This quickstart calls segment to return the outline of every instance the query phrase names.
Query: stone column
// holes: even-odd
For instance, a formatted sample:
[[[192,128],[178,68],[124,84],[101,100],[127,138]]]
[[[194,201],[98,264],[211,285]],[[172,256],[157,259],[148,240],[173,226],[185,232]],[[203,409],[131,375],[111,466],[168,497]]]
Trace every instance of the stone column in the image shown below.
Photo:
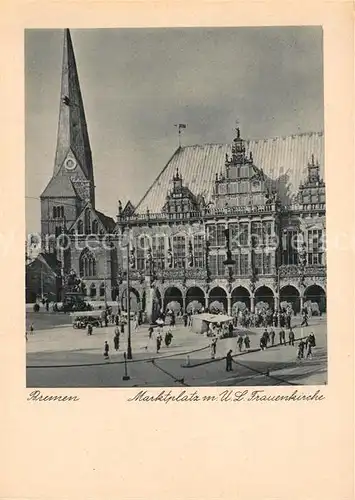
[[[227,297],[227,314],[230,315],[231,315],[231,297],[229,294]]]
[[[301,314],[304,306],[304,297],[302,294],[300,297],[300,312]]]
[[[205,294],[205,303],[204,308],[205,306],[205,311],[208,311],[208,294]]]
[[[184,314],[186,310],[186,297],[184,294],[182,298],[183,303],[182,310]]]
[[[274,309],[277,313],[279,311],[279,307],[280,299],[278,294],[275,294],[274,299]]]
[[[250,312],[253,313],[255,312],[255,298],[254,294],[251,294],[250,299]]]

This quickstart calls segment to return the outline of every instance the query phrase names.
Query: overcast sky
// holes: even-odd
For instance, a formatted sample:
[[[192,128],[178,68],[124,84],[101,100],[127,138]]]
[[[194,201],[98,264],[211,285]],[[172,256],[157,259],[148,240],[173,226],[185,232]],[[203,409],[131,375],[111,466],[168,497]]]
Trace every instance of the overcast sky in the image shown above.
[[[188,125],[182,139],[184,145],[211,143],[231,143],[233,136],[235,121],[239,120],[243,138],[261,138],[323,130],[323,61],[321,28],[313,27],[267,28],[111,29],[71,30],[93,156],[97,208],[111,216],[116,217],[118,199],[137,203],[172,155],[178,144],[175,123],[184,123]],[[54,163],[60,94],[63,30],[26,30],[25,41],[26,140],[26,219],[28,232],[40,231],[40,195],[51,177]]]

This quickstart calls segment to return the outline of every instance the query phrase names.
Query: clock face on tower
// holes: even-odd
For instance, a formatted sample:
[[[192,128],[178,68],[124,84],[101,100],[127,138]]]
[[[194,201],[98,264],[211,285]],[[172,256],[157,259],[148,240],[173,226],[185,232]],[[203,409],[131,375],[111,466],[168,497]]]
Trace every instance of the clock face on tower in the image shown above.
[[[70,158],[68,158],[65,162],[65,168],[70,171],[74,170],[76,167],[76,161],[74,159]]]

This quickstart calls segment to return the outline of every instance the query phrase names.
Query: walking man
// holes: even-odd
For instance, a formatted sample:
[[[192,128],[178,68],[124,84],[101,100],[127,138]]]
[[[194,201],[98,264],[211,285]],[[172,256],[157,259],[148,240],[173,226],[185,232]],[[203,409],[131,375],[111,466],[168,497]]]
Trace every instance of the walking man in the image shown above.
[[[211,359],[215,359],[216,354],[217,338],[214,338],[211,343]]]
[[[273,329],[272,327],[270,331],[271,345],[274,346],[275,340],[275,333]]]
[[[105,341],[104,348],[104,357],[105,359],[109,359],[109,345],[107,341]]]
[[[246,349],[248,350],[250,347],[250,340],[248,335],[246,334],[244,338],[244,344]]]
[[[291,327],[290,329],[289,334],[289,345],[292,346],[290,345],[294,346],[294,344],[295,336],[293,331]]]
[[[226,356],[226,372],[233,371],[232,366],[232,350],[229,350]]]
[[[239,352],[242,352],[243,342],[243,338],[240,334],[238,337],[237,343],[238,345]]]

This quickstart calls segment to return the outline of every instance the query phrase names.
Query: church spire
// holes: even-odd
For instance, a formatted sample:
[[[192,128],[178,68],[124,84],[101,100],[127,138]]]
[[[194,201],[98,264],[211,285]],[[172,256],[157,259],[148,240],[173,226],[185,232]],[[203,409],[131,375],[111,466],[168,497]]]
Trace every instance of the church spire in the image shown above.
[[[63,164],[66,171],[71,174],[76,174],[79,168],[86,179],[93,185],[93,172],[92,157],[83,103],[81,93],[77,69],[72,42],[69,29],[65,29],[64,38],[61,89],[58,131],[56,153],[54,171],[54,177],[62,170]]]

